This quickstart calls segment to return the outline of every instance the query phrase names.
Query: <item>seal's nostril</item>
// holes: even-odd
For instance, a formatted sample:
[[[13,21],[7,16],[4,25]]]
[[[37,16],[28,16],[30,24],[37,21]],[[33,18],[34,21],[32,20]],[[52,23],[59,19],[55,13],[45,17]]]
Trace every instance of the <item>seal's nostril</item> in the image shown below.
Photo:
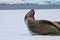
[[[31,9],[31,11],[34,11],[34,9]]]

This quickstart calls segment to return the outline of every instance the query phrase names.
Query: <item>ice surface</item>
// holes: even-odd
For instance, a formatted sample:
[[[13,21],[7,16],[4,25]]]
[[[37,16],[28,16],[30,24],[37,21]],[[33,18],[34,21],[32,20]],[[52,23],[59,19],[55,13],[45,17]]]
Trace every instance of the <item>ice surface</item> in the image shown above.
[[[60,36],[47,36],[37,35],[33,36],[30,34],[28,29],[24,22],[24,17],[26,14],[30,9],[26,10],[0,10],[0,40],[60,40]],[[47,9],[43,10],[34,10],[36,11],[35,14],[36,12],[35,17],[37,20],[43,19],[53,21],[60,21],[60,9]]]

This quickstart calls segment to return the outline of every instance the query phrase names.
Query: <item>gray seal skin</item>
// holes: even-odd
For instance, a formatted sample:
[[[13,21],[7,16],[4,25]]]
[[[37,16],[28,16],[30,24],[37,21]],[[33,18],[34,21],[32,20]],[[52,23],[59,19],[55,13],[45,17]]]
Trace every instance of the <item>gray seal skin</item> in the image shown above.
[[[37,35],[41,34],[41,35],[54,34],[59,34],[60,36],[60,22],[51,21],[53,22],[46,20],[35,20],[34,16],[35,12],[34,9],[32,9],[25,15],[24,19],[25,23],[29,29],[29,30],[32,35]]]

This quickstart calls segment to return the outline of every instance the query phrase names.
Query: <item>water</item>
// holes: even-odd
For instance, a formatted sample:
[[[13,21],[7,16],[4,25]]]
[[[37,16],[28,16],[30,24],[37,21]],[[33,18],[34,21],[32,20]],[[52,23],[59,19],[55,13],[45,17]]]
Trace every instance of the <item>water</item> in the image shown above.
[[[60,40],[60,36],[50,36],[46,35],[48,36],[38,35],[32,36],[29,32],[29,31],[27,27],[24,22],[24,17],[26,14],[30,9],[26,10],[0,10],[0,40],[54,40],[52,39],[56,40]],[[48,9],[50,10],[46,9],[44,10],[35,10],[35,14],[36,12],[35,17],[37,20],[43,19],[53,21],[60,21],[60,9]]]

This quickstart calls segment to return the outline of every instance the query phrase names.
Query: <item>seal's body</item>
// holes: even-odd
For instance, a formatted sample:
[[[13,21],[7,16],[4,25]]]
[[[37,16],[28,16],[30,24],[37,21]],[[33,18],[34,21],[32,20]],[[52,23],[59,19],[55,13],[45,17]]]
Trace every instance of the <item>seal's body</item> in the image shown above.
[[[24,19],[26,24],[27,24],[28,27],[30,31],[33,35],[36,34],[60,34],[60,22],[53,22],[46,20],[35,20],[34,16],[35,12],[33,8],[32,10],[31,10],[25,15],[25,19]]]

